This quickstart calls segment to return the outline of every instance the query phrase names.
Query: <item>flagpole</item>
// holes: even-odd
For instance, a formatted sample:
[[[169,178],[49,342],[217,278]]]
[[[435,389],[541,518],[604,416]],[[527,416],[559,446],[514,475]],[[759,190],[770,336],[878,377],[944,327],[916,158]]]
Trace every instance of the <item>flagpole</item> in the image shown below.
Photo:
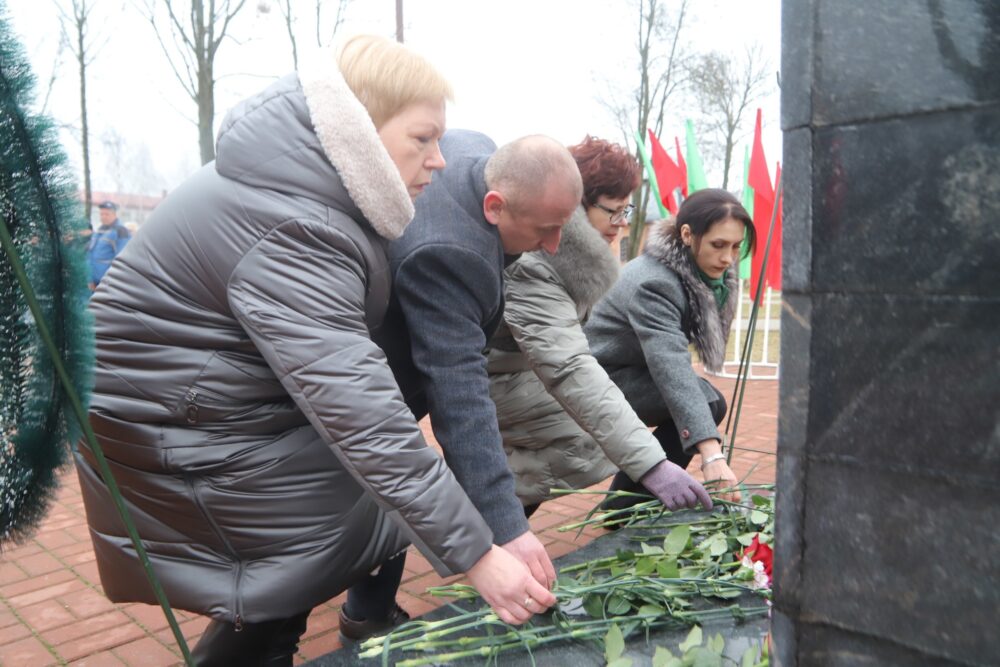
[[[768,350],[769,346],[770,318],[773,289],[769,286],[765,290],[764,329],[764,334],[763,339],[761,364],[765,366],[768,364],[769,358]]]

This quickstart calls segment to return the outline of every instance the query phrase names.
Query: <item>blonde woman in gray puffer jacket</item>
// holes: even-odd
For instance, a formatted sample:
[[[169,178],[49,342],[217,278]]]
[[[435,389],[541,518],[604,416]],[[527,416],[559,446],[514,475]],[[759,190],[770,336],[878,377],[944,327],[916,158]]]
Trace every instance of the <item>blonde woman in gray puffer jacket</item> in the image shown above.
[[[215,161],[204,166],[166,199],[110,268],[91,301],[96,321],[96,368],[90,420],[171,606],[213,618],[193,653],[198,666],[290,665],[311,608],[350,588],[339,628],[357,638],[406,619],[393,600],[402,570],[401,552],[412,541],[443,576],[465,572],[502,619],[517,624],[553,604],[554,598],[515,557],[493,544],[493,534],[442,459],[427,445],[372,334],[383,324],[391,285],[385,242],[400,236],[414,215],[413,201],[445,163],[439,148],[451,86],[424,60],[388,39],[361,35],[348,41],[337,58],[315,76],[290,74],[234,108],[221,124]],[[103,590],[114,602],[155,601],[89,446],[81,442],[76,462]]]
[[[712,504],[702,485],[668,459],[659,443],[631,408],[619,390],[591,354],[582,327],[595,303],[611,288],[618,276],[618,262],[609,248],[631,215],[630,195],[640,182],[637,162],[623,147],[589,137],[570,149],[580,169],[585,191],[581,205],[564,229],[558,252],[554,256],[540,251],[527,253],[506,270],[504,323],[491,341],[488,358],[491,389],[508,463],[515,476],[517,493],[529,514],[557,488],[582,488],[598,482],[620,470],[637,482],[641,481],[671,509]]]

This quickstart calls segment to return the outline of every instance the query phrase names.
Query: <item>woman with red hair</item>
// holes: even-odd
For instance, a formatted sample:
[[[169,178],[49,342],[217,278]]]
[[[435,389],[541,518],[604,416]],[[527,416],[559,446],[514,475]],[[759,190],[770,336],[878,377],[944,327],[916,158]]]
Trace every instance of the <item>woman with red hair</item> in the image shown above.
[[[489,344],[488,361],[492,395],[508,461],[516,481],[516,491],[529,515],[558,488],[582,488],[598,482],[620,470],[646,487],[670,509],[694,508],[699,502],[709,509],[712,503],[702,485],[668,459],[662,447],[630,407],[626,399],[591,354],[582,327],[595,303],[612,287],[618,276],[619,262],[609,248],[632,213],[631,196],[641,181],[637,160],[622,146],[588,136],[579,144],[569,148],[580,169],[584,190],[580,207],[563,229],[559,251],[553,255],[538,251],[526,253],[506,271],[504,323]]]

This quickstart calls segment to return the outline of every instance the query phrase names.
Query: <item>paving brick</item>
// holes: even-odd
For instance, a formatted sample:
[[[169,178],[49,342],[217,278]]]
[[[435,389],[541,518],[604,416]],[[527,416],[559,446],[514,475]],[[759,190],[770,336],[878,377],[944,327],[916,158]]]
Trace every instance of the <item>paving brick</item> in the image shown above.
[[[170,651],[162,644],[151,637],[146,637],[115,648],[112,652],[130,667],[172,667],[176,665],[183,665],[183,660],[181,656]]]
[[[342,645],[337,631],[332,631],[325,634],[317,636],[306,641],[300,642],[299,653],[303,658],[310,660],[339,649]],[[298,662],[295,664],[302,664]]]
[[[78,618],[85,618],[115,610],[115,605],[109,601],[104,595],[91,588],[85,588],[75,592],[59,596],[59,601]]]
[[[40,633],[43,639],[50,645],[57,647],[68,642],[118,626],[129,624],[130,619],[119,611],[115,611],[80,620],[52,629]]]
[[[27,579],[31,576],[23,570],[14,562],[0,564],[0,587]]]
[[[18,559],[18,566],[31,576],[36,576],[62,569],[63,565],[53,555],[44,552],[40,552]]]
[[[65,661],[71,661],[100,652],[104,652],[144,636],[145,632],[138,626],[130,623],[111,627],[98,633],[92,634],[66,642],[56,647],[58,653]]]
[[[69,667],[119,667],[126,664],[110,652],[100,653],[90,656],[68,663]]]
[[[0,594],[12,608],[18,609],[30,605],[84,588],[85,584],[68,571],[59,571],[56,578],[64,578],[64,581],[43,587],[31,588],[26,592],[16,595],[7,596],[5,592]]]
[[[19,622],[0,628],[0,646],[8,644],[23,638],[32,634],[31,628]]]
[[[52,551],[57,548],[78,542],[64,529],[60,530],[47,530],[43,532],[39,532],[35,534],[34,541],[41,546],[47,551]],[[78,521],[74,519],[74,523],[69,527],[75,527]]]
[[[37,632],[74,622],[77,618],[56,599],[50,599],[18,609],[18,613],[25,624]]]
[[[14,642],[10,644],[0,645],[0,665],[9,665],[13,667],[45,667],[60,664],[55,657],[37,638],[30,636]]]
[[[123,612],[135,622],[141,625],[146,629],[153,632],[170,627],[169,623],[163,610],[160,606],[137,603],[118,607]],[[174,610],[175,618],[181,619],[177,610]]]

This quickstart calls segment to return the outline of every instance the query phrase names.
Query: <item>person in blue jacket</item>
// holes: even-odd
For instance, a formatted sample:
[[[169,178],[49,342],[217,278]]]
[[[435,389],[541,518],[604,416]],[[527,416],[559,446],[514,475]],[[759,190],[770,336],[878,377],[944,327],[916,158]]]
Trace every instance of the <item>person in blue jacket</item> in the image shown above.
[[[99,228],[93,232],[88,248],[87,254],[90,271],[90,279],[88,285],[91,292],[95,290],[112,262],[123,250],[131,237],[130,230],[117,218],[117,205],[111,201],[104,201],[98,206],[101,224]]]

